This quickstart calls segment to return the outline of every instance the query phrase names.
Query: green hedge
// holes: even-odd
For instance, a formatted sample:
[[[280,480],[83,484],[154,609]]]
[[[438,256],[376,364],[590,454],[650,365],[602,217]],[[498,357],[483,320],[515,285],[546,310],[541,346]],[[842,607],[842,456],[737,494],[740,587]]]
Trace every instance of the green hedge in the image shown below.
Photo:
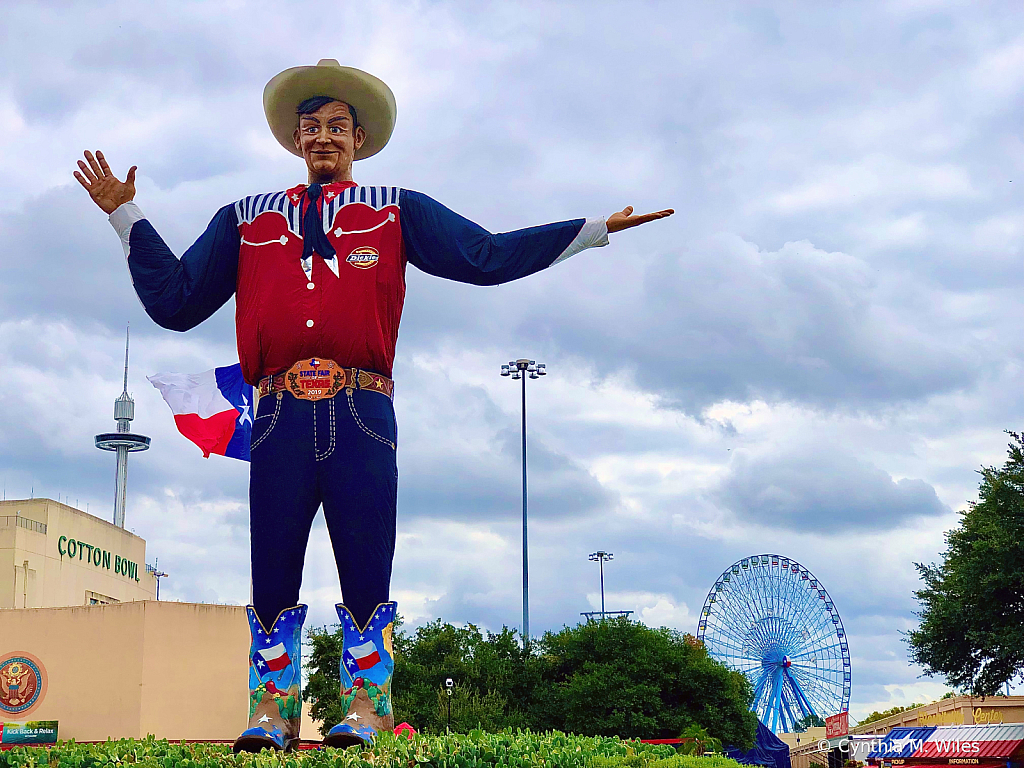
[[[266,751],[259,754],[233,755],[229,746],[218,744],[174,744],[154,739],[109,741],[103,744],[81,744],[62,742],[52,748],[18,747],[0,753],[0,768],[126,768],[133,765],[142,768],[490,768],[531,768],[536,765],[545,768],[740,768],[734,761],[721,757],[697,757],[677,755],[673,747],[665,745],[649,745],[605,737],[577,737],[555,732],[537,734],[527,731],[488,733],[476,730],[464,735],[417,736],[410,740],[387,733],[381,735],[371,751],[356,748],[312,750],[283,755]]]

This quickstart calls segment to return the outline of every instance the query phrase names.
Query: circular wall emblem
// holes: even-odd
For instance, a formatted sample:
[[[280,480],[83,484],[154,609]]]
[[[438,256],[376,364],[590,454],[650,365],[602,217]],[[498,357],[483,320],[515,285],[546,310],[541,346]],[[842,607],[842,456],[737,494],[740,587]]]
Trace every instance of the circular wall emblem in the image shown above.
[[[45,696],[47,682],[45,669],[40,660],[27,652],[13,652],[0,658],[0,712],[12,715],[26,715],[42,703]]]
[[[359,269],[368,269],[374,267],[378,262],[379,258],[379,254],[377,250],[368,246],[363,246],[357,248],[349,254],[346,261]]]

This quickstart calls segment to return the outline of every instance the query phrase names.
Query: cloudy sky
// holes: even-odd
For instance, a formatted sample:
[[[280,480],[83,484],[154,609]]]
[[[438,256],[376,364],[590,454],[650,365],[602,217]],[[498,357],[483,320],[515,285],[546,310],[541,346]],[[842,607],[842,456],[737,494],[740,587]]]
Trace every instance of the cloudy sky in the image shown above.
[[[293,4],[248,2],[22,3],[7,0],[0,11],[0,367],[0,471],[7,498],[59,495],[106,518],[112,505],[113,458],[92,448],[92,435],[111,428],[127,322],[133,334],[130,388],[137,401],[136,429],[154,437],[152,451],[132,459],[127,520],[170,576],[162,589],[170,599],[244,604],[248,598],[247,465],[217,457],[209,460],[175,431],[168,410],[144,376],[160,371],[196,372],[236,361],[232,303],[188,335],[164,331],[149,321],[132,291],[117,236],[70,174],[82,150],[103,148],[116,172],[139,165],[138,202],[178,254],[196,238],[218,207],[248,194],[285,188],[304,180],[302,163],[279,148],[262,118],[261,88],[279,70],[328,56],[379,75],[396,92],[399,120],[388,150],[355,166],[357,182],[417,188],[496,232],[566,218],[674,207],[677,213],[519,283],[489,289],[449,283],[412,270],[395,374],[400,431],[400,536],[392,591],[407,619],[518,625],[520,616],[518,391],[498,375],[500,363],[525,355],[546,363],[551,375],[530,385],[532,629],[558,628],[599,604],[595,549],[615,552],[607,576],[609,609],[631,609],[646,623],[694,631],[704,597],[718,575],[740,557],[771,551],[796,559],[821,579],[844,618],[853,659],[852,715],[941,695],[946,688],[907,663],[901,633],[914,626],[915,561],[935,561],[958,511],[976,494],[978,466],[1003,462],[1007,429],[1020,428],[1022,417],[1022,86],[1024,82],[1024,11],[1019,2],[447,3]],[[308,552],[303,591],[314,623],[329,623],[339,587],[321,517]]]

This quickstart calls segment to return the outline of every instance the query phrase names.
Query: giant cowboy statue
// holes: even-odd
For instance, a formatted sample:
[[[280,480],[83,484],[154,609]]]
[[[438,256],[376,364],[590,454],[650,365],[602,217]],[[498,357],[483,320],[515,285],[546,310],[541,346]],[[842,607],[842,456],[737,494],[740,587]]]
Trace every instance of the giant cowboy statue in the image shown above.
[[[74,176],[106,214],[122,241],[134,287],[149,316],[163,328],[184,332],[205,321],[235,294],[237,347],[243,377],[260,395],[251,438],[250,501],[252,605],[246,608],[251,629],[249,726],[235,741],[235,751],[294,748],[298,744],[300,716],[300,635],[307,607],[298,603],[305,550],[315,513],[323,506],[345,602],[336,606],[344,632],[340,691],[348,714],[326,735],[325,745],[344,746],[372,741],[377,730],[394,728],[391,700],[392,634],[397,605],[388,598],[396,536],[397,463],[392,369],[406,286],[404,275],[407,263],[435,276],[478,285],[502,284],[548,268],[589,247],[607,245],[607,234],[671,215],[673,210],[633,216],[631,206],[606,218],[571,220],[494,235],[419,192],[394,187],[357,185],[352,176],[353,162],[376,154],[390,141],[397,108],[389,86],[369,74],[326,58],[315,66],[293,67],[273,77],[264,90],[264,110],[276,140],[307,163],[308,182],[283,191],[250,196],[220,209],[199,239],[178,260],[134,201],[136,166],[119,182],[101,153],[86,152]]]

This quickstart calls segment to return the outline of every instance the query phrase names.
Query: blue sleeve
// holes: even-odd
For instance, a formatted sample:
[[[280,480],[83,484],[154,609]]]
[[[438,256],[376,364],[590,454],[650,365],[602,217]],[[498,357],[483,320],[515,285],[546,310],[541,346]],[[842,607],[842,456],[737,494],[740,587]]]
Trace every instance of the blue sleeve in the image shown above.
[[[583,218],[503,233],[493,234],[423,194],[403,189],[400,193],[401,228],[407,261],[433,276],[479,285],[498,285],[527,276],[550,266],[574,239],[586,222]]]
[[[147,219],[135,221],[130,231],[128,263],[135,290],[150,317],[159,325],[170,330],[186,331],[206,320],[234,294],[236,286],[240,237],[234,205],[228,205],[218,211],[205,231],[180,259],[176,258]]]

